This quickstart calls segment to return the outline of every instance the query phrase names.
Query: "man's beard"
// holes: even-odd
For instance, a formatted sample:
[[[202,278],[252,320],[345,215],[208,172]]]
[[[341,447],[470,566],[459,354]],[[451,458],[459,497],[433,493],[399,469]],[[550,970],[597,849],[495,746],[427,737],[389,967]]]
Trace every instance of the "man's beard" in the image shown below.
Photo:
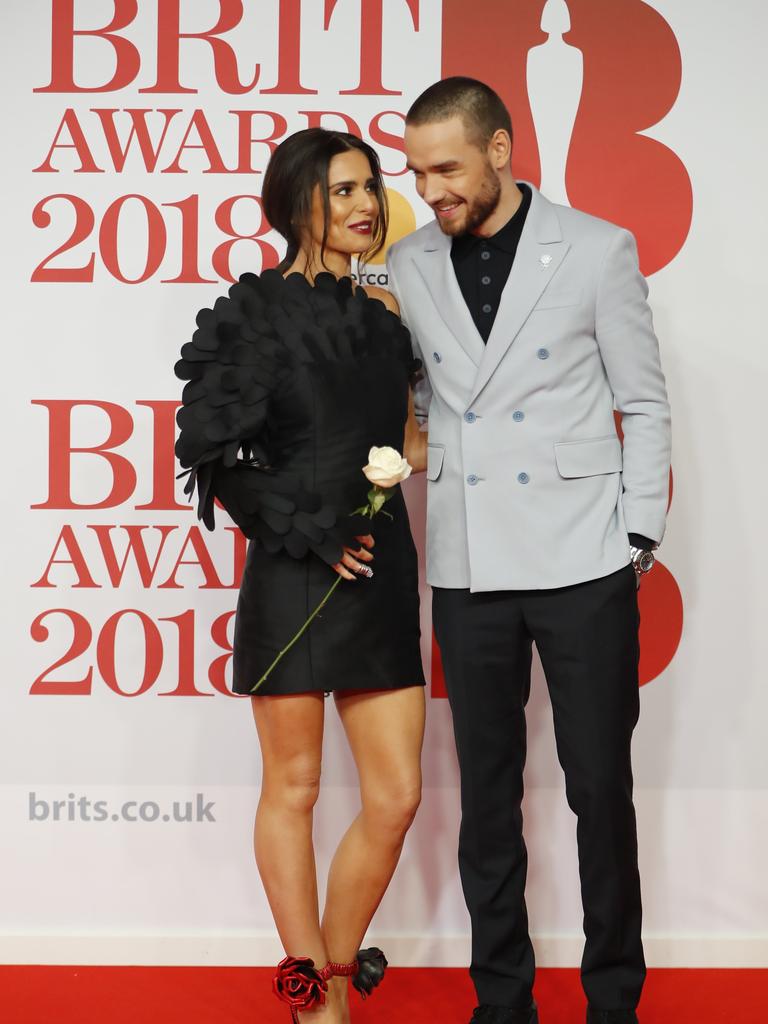
[[[473,231],[487,220],[497,209],[501,193],[501,184],[498,177],[488,164],[479,192],[472,202],[466,204],[466,210],[465,221],[461,227],[452,228],[451,224],[444,224],[438,217],[438,223],[445,234],[452,236],[467,234]]]

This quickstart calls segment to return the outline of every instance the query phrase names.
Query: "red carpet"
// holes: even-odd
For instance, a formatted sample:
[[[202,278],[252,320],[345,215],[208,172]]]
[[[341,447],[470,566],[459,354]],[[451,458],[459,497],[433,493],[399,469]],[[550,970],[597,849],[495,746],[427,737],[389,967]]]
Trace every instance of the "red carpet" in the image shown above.
[[[157,968],[0,966],[0,1019],[6,1024],[288,1024],[291,1015],[270,995],[271,970],[236,968]],[[650,970],[640,1012],[641,1024],[766,1024],[768,1020],[768,970],[668,970]],[[355,994],[353,1021],[359,1024],[467,1024],[473,1005],[473,993],[465,971],[456,969],[392,969],[374,997],[362,1005]],[[546,969],[539,971],[536,994],[543,1024],[584,1024],[585,1013],[577,970]]]

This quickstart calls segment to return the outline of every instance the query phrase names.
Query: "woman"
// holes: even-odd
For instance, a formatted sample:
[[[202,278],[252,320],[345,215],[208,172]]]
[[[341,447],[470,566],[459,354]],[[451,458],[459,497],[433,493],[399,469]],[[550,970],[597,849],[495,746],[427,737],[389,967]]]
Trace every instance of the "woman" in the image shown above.
[[[392,446],[423,469],[426,449],[413,415],[409,383],[417,369],[394,297],[381,290],[355,287],[350,276],[352,256],[367,258],[382,250],[387,228],[386,197],[376,152],[360,139],[344,133],[312,128],[289,137],[275,150],[264,177],[264,215],[287,242],[287,256],[277,269],[243,278],[197,318],[198,328],[175,370],[186,381],[176,455],[191,471],[187,492],[198,489],[199,515],[211,529],[216,497],[251,540],[238,602],[233,667],[235,692],[248,695],[323,597],[337,572],[343,579],[326,608],[255,691],[251,701],[263,759],[263,780],[255,827],[255,857],[286,955],[275,979],[275,993],[290,1005],[293,1021],[348,1023],[348,977],[364,996],[379,982],[387,963],[380,950],[358,950],[368,926],[392,876],[420,798],[420,759],[424,726],[424,680],[420,657],[416,556],[400,487],[374,524],[351,512],[363,506],[370,486],[362,472],[371,446]],[[320,918],[311,822],[320,780],[325,695],[332,693],[359,772],[361,811],[341,840],[330,868],[324,912]]]

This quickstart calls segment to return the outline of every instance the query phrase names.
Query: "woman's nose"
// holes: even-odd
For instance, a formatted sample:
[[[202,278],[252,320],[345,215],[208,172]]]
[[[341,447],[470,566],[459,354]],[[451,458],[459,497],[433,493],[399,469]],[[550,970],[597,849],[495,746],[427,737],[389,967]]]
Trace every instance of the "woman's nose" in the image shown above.
[[[376,211],[378,206],[378,202],[376,197],[373,193],[367,192],[363,192],[358,203],[358,207],[361,212],[372,213]]]

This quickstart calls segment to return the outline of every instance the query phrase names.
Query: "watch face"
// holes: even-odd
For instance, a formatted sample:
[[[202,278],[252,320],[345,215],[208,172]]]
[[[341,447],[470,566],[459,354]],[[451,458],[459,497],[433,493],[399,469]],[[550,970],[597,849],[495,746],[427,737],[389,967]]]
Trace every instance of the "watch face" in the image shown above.
[[[655,563],[655,555],[650,551],[643,551],[636,560],[636,567],[640,573],[647,573],[652,568]]]

